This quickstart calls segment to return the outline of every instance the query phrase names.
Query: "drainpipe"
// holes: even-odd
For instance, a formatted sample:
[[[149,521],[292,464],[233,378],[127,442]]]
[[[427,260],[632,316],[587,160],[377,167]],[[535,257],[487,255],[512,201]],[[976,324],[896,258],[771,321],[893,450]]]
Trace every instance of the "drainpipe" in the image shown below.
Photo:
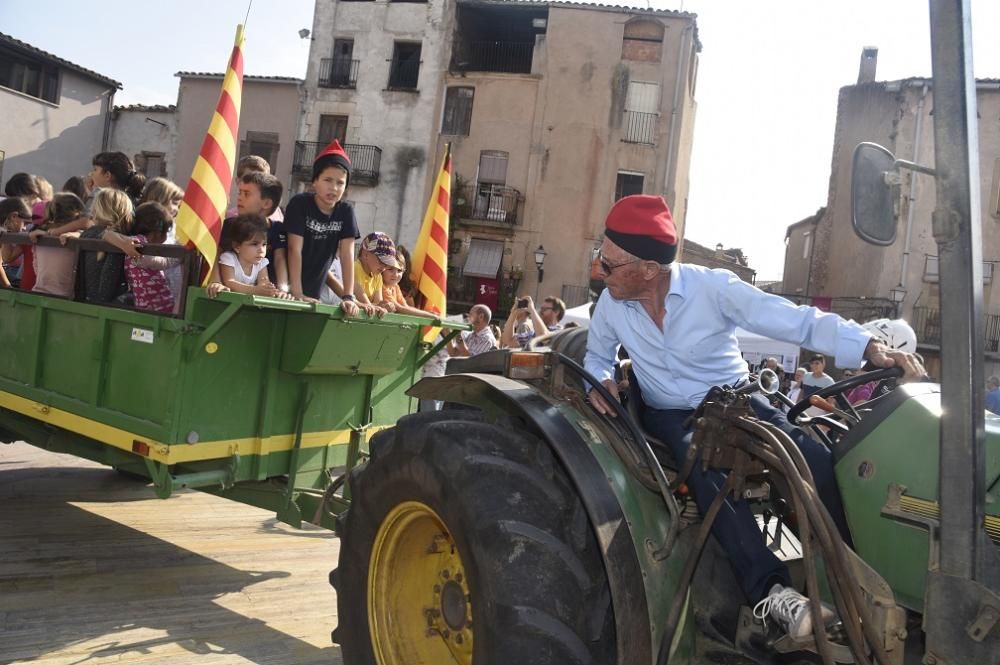
[[[910,252],[912,229],[915,212],[915,204],[918,180],[916,171],[910,173],[910,185],[907,198],[908,206],[900,274],[899,279],[899,285],[905,292],[905,288]],[[922,132],[923,111],[928,90],[928,85],[924,83],[917,109],[917,115],[914,133],[912,162],[919,163]],[[903,305],[900,301],[897,305],[897,317]]]
[[[113,106],[113,102],[115,93],[115,89],[112,89],[107,99],[107,110],[104,121],[101,152],[105,152],[108,151],[110,141]]]
[[[673,187],[674,179],[670,176],[674,165],[674,150],[677,120],[682,86],[687,79],[682,80],[681,76],[684,70],[684,66],[688,61],[691,48],[690,39],[693,29],[693,24],[689,23],[684,30],[681,40],[681,51],[679,55],[675,81],[673,104],[666,156],[665,178],[669,180],[670,186],[667,190],[668,202],[672,207],[676,207],[676,203],[673,199],[676,192]]]

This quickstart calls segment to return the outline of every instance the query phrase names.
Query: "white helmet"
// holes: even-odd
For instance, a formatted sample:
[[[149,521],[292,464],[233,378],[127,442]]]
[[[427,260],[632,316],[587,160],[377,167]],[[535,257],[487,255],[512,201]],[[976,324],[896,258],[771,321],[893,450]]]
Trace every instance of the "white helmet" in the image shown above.
[[[916,333],[906,321],[901,319],[893,320],[882,318],[865,323],[862,327],[876,338],[892,349],[912,353],[916,353],[917,343]]]

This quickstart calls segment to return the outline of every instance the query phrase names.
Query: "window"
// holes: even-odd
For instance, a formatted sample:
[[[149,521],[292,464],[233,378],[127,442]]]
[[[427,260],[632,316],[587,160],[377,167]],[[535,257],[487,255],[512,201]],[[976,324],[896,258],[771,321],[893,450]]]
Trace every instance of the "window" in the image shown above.
[[[508,159],[508,153],[503,151],[481,151],[478,179],[479,183],[502,185],[506,185],[506,178]]]
[[[53,66],[45,65],[40,62],[32,60],[12,51],[0,49],[0,85],[25,94],[54,103],[59,103],[60,83],[59,69]]]
[[[276,133],[248,131],[245,140],[240,143],[240,158],[249,155],[256,155],[265,159],[271,167],[273,173],[276,167],[279,148],[279,135]]]
[[[623,132],[623,141],[631,143],[654,144],[657,128],[658,111],[660,100],[658,84],[652,82],[630,81],[625,106],[625,112]]]
[[[166,176],[165,163],[165,157],[164,153],[153,153],[144,151],[141,156],[143,165],[142,170],[147,179]]]
[[[803,248],[802,259],[807,260],[809,256],[811,245],[812,238],[811,231],[804,231],[803,234]]]
[[[441,133],[447,135],[468,136],[470,132],[474,93],[474,87],[448,87],[446,95]]]
[[[939,264],[938,257],[929,255],[925,257],[925,266],[924,270],[923,281],[931,283],[935,283],[939,282]],[[983,284],[988,285],[992,283],[993,269],[993,262],[983,262],[982,270],[983,278]]]
[[[625,24],[622,45],[622,59],[627,60],[654,62],[660,62],[662,57],[662,45],[665,29],[660,22],[643,19],[634,19]]]
[[[318,141],[325,146],[335,139],[342,144],[346,143],[346,135],[349,117],[345,115],[327,115],[323,114],[320,118],[319,136]]]
[[[421,43],[395,42],[393,56],[391,61],[388,88],[399,90],[416,90],[418,84],[421,49]]]
[[[641,194],[643,193],[644,179],[644,174],[624,171],[619,171],[617,175],[615,194],[615,202],[626,196]]]

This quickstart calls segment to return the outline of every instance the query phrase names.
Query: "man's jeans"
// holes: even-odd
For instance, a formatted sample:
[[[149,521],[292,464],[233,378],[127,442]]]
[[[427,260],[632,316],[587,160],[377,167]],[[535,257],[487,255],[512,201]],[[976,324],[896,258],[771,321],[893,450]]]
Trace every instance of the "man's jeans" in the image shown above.
[[[765,597],[773,584],[791,585],[787,568],[766,546],[761,531],[747,503],[728,498],[718,513],[711,531],[726,552],[749,600],[754,603]],[[783,412],[773,407],[761,395],[752,395],[751,405],[757,417],[778,427],[793,439],[801,451],[812,473],[820,497],[846,541],[851,542],[834,474],[831,454],[827,448],[789,423]],[[676,461],[682,465],[692,438],[692,429],[684,427],[684,422],[693,413],[691,409],[659,410],[646,408],[642,423],[648,432],[668,445]],[[725,473],[712,470],[702,472],[700,463],[695,465],[686,483],[703,515],[725,482]]]

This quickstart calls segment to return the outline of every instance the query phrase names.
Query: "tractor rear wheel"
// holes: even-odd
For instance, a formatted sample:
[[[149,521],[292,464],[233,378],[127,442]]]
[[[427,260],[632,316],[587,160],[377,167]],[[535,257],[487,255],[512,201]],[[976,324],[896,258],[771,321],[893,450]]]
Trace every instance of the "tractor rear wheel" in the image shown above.
[[[354,500],[342,524],[339,568],[330,575],[338,596],[339,627],[334,633],[346,665],[497,665],[515,663],[566,665],[614,662],[616,650],[610,590],[593,529],[571,482],[545,443],[512,420],[488,423],[479,412],[445,411],[411,415],[372,439],[370,461],[354,470],[350,480]]]

